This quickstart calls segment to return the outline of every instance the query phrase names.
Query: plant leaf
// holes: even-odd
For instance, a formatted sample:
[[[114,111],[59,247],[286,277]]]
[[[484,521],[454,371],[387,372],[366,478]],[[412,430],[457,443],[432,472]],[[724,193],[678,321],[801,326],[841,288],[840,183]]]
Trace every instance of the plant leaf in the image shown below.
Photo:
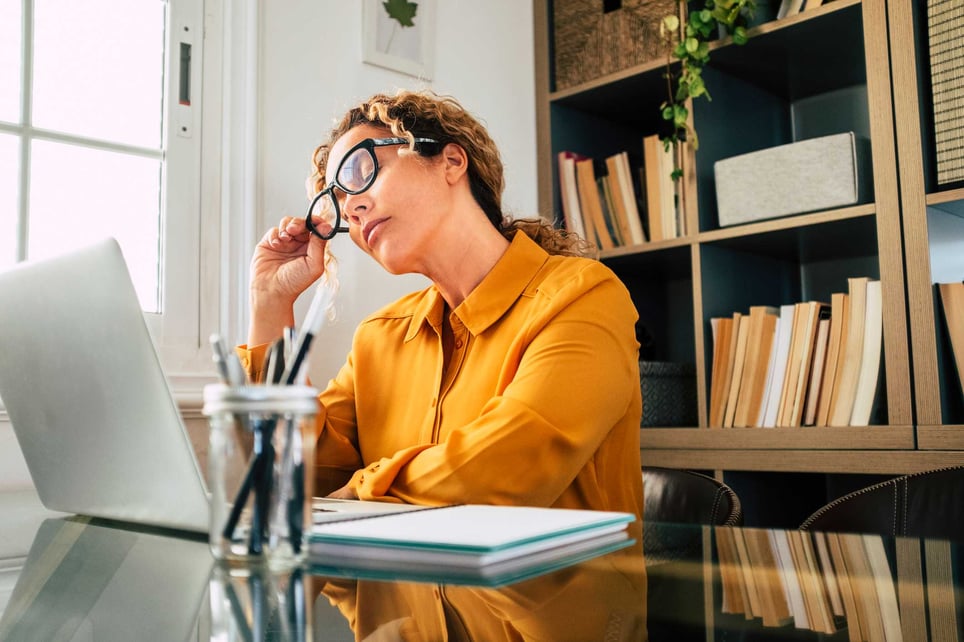
[[[407,0],[387,0],[382,3],[390,19],[396,20],[402,27],[413,27],[418,5],[418,2],[410,2]]]

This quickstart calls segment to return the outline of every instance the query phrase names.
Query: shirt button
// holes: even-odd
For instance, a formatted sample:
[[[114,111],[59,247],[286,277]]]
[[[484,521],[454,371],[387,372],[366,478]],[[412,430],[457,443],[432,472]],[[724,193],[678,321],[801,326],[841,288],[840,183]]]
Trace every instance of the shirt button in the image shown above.
[[[463,342],[461,339],[457,339],[455,343],[455,347],[457,348],[461,348],[463,344]]]
[[[370,470],[373,472],[377,471],[379,469],[380,465],[379,463],[375,463],[370,466]]]
[[[364,475],[360,475],[359,478],[359,483],[364,483]]]

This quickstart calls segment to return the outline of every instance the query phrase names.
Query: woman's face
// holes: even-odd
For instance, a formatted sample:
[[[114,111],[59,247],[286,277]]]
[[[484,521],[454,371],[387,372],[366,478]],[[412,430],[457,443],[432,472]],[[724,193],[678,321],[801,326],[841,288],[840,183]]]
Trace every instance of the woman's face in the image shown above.
[[[425,158],[409,151],[407,145],[393,145],[375,148],[378,166],[376,179],[369,189],[359,194],[347,195],[336,189],[342,216],[348,223],[350,237],[359,247],[378,261],[385,269],[394,274],[424,272],[423,266],[426,258],[437,246],[435,242],[441,215],[446,211],[449,195],[442,162],[435,158]],[[383,138],[393,136],[386,129],[362,124],[350,130],[332,145],[326,169],[326,183],[330,184],[345,154],[365,138]]]

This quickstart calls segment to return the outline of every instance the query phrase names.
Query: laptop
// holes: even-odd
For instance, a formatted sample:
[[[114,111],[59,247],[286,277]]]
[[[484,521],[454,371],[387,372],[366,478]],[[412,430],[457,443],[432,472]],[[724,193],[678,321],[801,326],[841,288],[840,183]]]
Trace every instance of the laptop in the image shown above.
[[[198,462],[152,341],[118,243],[113,239],[106,239],[82,249],[53,258],[20,264],[0,276],[0,393],[42,504],[51,510],[197,532],[209,531],[209,495],[201,468],[207,464]],[[414,509],[418,506],[367,501],[313,498],[313,520],[318,523]]]
[[[201,470],[154,347],[119,245],[113,238],[54,258],[20,264],[0,275],[0,393],[42,504],[52,510],[198,532],[208,531],[208,498]]]

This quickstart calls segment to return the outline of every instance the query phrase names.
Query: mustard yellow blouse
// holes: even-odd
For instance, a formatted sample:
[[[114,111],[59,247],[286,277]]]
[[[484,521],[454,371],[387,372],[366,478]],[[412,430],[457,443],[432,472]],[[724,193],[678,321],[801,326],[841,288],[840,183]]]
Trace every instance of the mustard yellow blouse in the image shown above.
[[[505,254],[475,290],[447,317],[451,327],[448,355],[443,347],[444,301],[434,286],[403,297],[368,317],[358,326],[347,362],[321,394],[316,451],[316,495],[331,491],[348,480],[361,499],[429,504],[486,503],[619,510],[640,514],[642,499],[639,451],[641,405],[635,325],[637,314],[626,288],[607,267],[594,260],[549,255],[523,233],[517,233]],[[262,348],[243,355],[247,364],[261,362]]]

